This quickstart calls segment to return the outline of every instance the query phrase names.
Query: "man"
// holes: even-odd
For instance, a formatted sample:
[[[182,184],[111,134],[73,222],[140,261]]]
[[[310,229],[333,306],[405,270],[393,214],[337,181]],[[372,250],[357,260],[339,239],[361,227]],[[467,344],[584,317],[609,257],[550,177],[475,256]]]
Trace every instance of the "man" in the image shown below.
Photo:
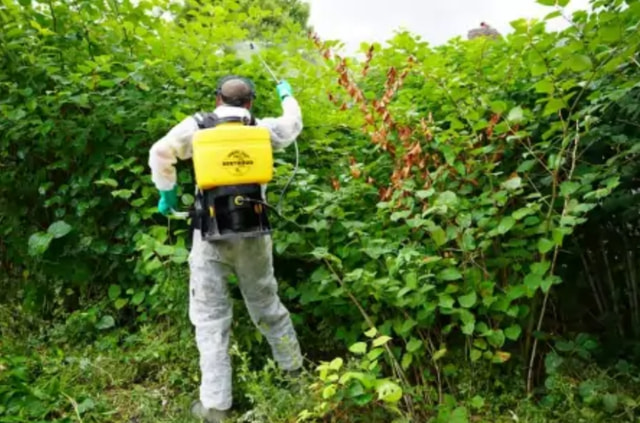
[[[269,342],[275,359],[281,368],[294,374],[302,368],[302,359],[298,342],[288,311],[281,302],[277,292],[277,283],[274,277],[272,259],[272,242],[269,236],[209,242],[201,240],[200,230],[195,229],[193,235],[193,243],[189,257],[190,277],[190,294],[189,315],[196,332],[196,341],[200,356],[201,381],[200,400],[192,403],[191,412],[209,423],[223,422],[232,406],[230,357],[228,352],[232,310],[227,288],[227,279],[233,272],[238,277],[238,283],[252,320]],[[158,211],[167,216],[178,207],[175,164],[178,159],[189,159],[192,154],[192,135],[199,130],[198,121],[202,116],[198,114],[185,119],[172,129],[150,149],[149,160],[153,181],[160,194]],[[279,118],[255,119],[255,125],[269,129],[273,149],[285,148],[293,142],[302,130],[302,117],[300,108],[292,93],[291,87],[285,80],[276,85],[284,113]],[[216,108],[214,112],[218,118],[239,117],[250,119],[252,106],[255,96],[252,81],[231,75],[220,81],[216,93]]]

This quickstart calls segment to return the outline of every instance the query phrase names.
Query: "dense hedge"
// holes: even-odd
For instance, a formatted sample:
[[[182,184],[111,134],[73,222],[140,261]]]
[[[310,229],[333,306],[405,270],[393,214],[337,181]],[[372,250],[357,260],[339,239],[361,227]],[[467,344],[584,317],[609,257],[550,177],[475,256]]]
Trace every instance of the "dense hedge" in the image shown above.
[[[59,309],[78,310],[101,298],[110,304],[95,317],[102,328],[133,323],[165,312],[171,303],[157,287],[170,281],[181,287],[189,240],[186,223],[166,221],[155,213],[156,193],[149,180],[146,159],[149,145],[186,114],[212,107],[216,78],[229,72],[250,74],[258,85],[257,115],[280,113],[271,81],[256,59],[246,60],[231,47],[279,17],[268,41],[279,46],[262,52],[293,85],[304,112],[305,129],[299,141],[302,164],[276,221],[275,247],[283,296],[293,311],[311,358],[329,357],[347,350],[361,358],[346,374],[340,361],[322,369],[320,387],[325,403],[313,413],[339,409],[342,400],[364,405],[376,400],[415,416],[424,416],[473,369],[490,369],[487,380],[501,372],[517,376],[525,391],[551,384],[564,363],[559,352],[592,357],[598,345],[586,334],[568,341],[578,331],[607,331],[613,325],[620,340],[638,331],[637,206],[640,70],[638,59],[640,4],[636,1],[593,1],[594,13],[574,13],[570,27],[559,34],[545,31],[545,20],[561,18],[561,8],[540,22],[514,21],[514,33],[502,40],[455,40],[435,48],[405,32],[363,51],[366,60],[342,59],[329,44],[306,33],[280,13],[230,1],[203,2],[190,12],[162,0],[140,2],[85,0],[42,4],[4,0],[1,7],[3,64],[0,79],[1,222],[0,260],[6,272],[0,283],[7,297],[46,316]],[[292,169],[291,153],[278,154],[277,178],[269,192],[274,204]],[[191,204],[188,163],[180,171],[184,206]],[[621,253],[608,242],[616,232],[624,240]],[[599,260],[607,261],[600,275],[587,270]],[[176,13],[178,20],[159,19],[158,10]],[[586,313],[593,303],[599,313]],[[471,390],[482,391],[481,381]]]

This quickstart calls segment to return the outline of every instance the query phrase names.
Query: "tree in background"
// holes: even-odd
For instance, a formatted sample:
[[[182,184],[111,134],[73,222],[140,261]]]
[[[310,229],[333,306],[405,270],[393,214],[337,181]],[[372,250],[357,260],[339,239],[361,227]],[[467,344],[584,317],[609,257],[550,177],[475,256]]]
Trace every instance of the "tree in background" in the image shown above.
[[[309,29],[308,24],[310,13],[310,7],[308,3],[297,0],[237,0],[230,6],[229,2],[224,2],[220,0],[188,0],[183,8],[176,16],[176,21],[189,21],[193,19],[193,15],[200,13],[207,5],[218,6],[224,4],[230,8],[229,12],[236,14],[244,14],[250,17],[243,25],[243,29],[249,31],[250,38],[263,38],[269,40],[274,32],[292,23],[299,24],[302,28]]]

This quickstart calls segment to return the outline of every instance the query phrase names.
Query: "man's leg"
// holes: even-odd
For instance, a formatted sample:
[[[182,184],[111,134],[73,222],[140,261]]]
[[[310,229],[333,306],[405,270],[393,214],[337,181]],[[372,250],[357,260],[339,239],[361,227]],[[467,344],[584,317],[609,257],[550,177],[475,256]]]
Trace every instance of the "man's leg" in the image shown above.
[[[200,391],[200,401],[205,408],[214,408],[220,410],[228,410],[232,404],[232,373],[228,349],[232,316],[232,308],[228,295],[228,277],[231,272],[231,266],[222,262],[228,245],[215,245],[201,240],[200,232],[196,230],[193,236],[193,245],[189,256],[190,278],[190,293],[189,316],[192,323],[195,327],[197,345],[200,356],[201,382]]]
[[[263,237],[241,240],[234,245],[235,270],[238,277],[238,283],[252,320],[269,342],[275,359],[283,370],[296,370],[302,367],[302,358],[298,341],[289,313],[279,298],[277,284],[273,271],[272,246],[271,237]]]

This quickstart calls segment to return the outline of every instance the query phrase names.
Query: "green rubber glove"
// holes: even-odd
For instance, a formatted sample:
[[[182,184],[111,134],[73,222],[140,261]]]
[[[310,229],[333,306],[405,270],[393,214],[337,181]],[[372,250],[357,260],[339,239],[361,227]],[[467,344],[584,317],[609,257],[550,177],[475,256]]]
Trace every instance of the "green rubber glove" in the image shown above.
[[[285,80],[281,80],[276,87],[278,95],[280,98],[280,100],[284,100],[287,96],[289,96],[293,97],[292,88],[290,84]]]
[[[158,211],[165,216],[168,216],[174,210],[175,210],[178,204],[177,191],[177,185],[172,190],[166,191],[159,191],[160,195],[160,199],[158,203]]]

